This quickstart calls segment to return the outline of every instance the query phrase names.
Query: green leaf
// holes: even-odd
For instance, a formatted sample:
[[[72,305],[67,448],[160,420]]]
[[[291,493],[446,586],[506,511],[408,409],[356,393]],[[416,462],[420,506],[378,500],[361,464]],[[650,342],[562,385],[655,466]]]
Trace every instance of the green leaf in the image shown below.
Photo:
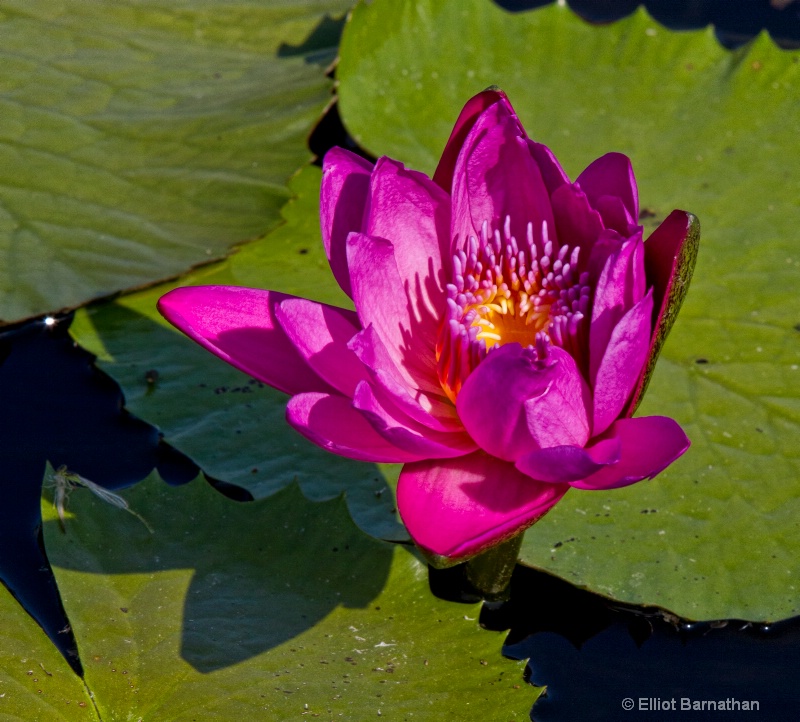
[[[79,311],[71,330],[75,339],[101,358],[100,366],[120,382],[125,393],[127,409],[162,428],[168,441],[195,460],[208,475],[246,488],[257,498],[269,496],[295,480],[307,496],[318,501],[333,498],[345,491],[348,505],[358,526],[383,539],[406,540],[408,536],[397,518],[393,494],[386,481],[396,482],[397,467],[356,462],[326,453],[298,435],[284,421],[287,396],[254,381],[196,345],[164,321],[155,309],[158,298],[176,284],[169,284],[128,296],[112,304],[102,304]],[[247,245],[223,262],[198,269],[180,281],[180,285],[221,284],[269,288],[339,305],[351,304],[331,275],[322,245],[318,220],[319,168],[307,167],[290,182],[297,198],[284,209],[286,224],[258,241]],[[159,374],[156,383],[149,383],[145,377],[154,369]]]
[[[0,714],[4,720],[48,720],[70,722],[80,722],[98,720],[91,698],[82,681],[73,671],[42,630],[4,587],[0,584],[0,621],[3,631],[3,643],[0,652]]]
[[[558,5],[514,16],[483,0],[379,0],[356,7],[343,35],[338,73],[341,117],[357,141],[375,155],[386,154],[431,174],[462,105],[469,97],[495,83],[507,92],[530,136],[550,146],[572,178],[595,158],[611,150],[628,153],[636,170],[645,227],[650,231],[677,206],[698,215],[703,229],[698,263],[686,303],[666,344],[639,414],[674,416],[694,441],[687,455],[655,480],[605,494],[574,491],[527,534],[522,558],[577,583],[627,601],[662,605],[688,617],[772,619],[798,613],[795,553],[800,541],[800,498],[796,492],[800,468],[800,340],[796,294],[800,261],[800,175],[800,106],[796,101],[800,72],[798,53],[778,50],[765,35],[733,54],[717,46],[711,31],[670,33],[641,11],[611,26],[589,26]]]
[[[287,198],[286,178],[309,159],[305,136],[329,99],[330,85],[323,69],[333,59],[340,25],[329,14],[342,14],[349,0],[308,0],[291,4],[223,1],[118,3],[106,0],[4,2],[0,19],[0,226],[0,323],[54,310],[175,275],[193,265],[225,254],[233,244],[252,238],[277,224],[279,210]]]
[[[386,718],[524,720],[537,693],[521,681],[522,663],[501,659],[502,635],[478,628],[479,607],[445,603],[428,593],[426,566],[404,548],[370,539],[352,525],[342,498],[319,504],[306,500],[295,485],[266,500],[243,504],[229,501],[198,480],[182,487],[168,487],[153,477],[125,492],[128,503],[154,527],[151,535],[137,520],[80,490],[73,491],[66,535],[60,532],[49,504],[44,504],[45,541],[80,648],[87,681],[103,720],[284,719],[302,715],[353,719]]]

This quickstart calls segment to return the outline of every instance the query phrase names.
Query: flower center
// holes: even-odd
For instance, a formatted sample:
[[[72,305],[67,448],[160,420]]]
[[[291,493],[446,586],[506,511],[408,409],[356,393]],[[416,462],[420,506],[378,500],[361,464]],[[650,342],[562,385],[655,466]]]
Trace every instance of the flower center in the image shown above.
[[[437,344],[437,369],[442,388],[450,399],[454,401],[468,375],[492,348],[515,342],[527,348],[534,345],[538,334],[543,333],[554,343],[575,355],[579,352],[581,323],[587,314],[590,298],[587,272],[579,272],[580,248],[563,245],[557,251],[548,236],[547,223],[543,222],[540,240],[534,239],[533,223],[528,223],[526,237],[521,244],[511,233],[511,220],[507,215],[502,231],[496,229],[490,234],[488,221],[483,223],[480,239],[471,236],[464,247],[453,256],[453,280],[446,286],[447,308]]]

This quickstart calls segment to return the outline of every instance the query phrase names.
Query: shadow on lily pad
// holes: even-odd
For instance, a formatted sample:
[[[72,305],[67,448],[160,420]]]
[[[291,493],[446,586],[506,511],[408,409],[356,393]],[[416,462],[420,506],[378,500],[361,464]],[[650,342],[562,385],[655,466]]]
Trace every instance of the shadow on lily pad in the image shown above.
[[[181,657],[199,671],[207,674],[249,659],[298,636],[339,607],[364,608],[379,594],[387,581],[393,546],[367,537],[352,524],[343,497],[320,503],[310,502],[295,484],[266,499],[246,504],[232,502],[198,481],[180,488],[170,488],[151,479],[125,493],[130,505],[154,529],[152,535],[139,523],[86,493],[74,502],[67,535],[60,535],[55,522],[48,523],[44,537],[54,541],[53,562],[57,567],[86,572],[79,581],[69,577],[70,588],[64,595],[79,634],[97,649],[96,639],[121,637],[112,620],[99,620],[95,610],[80,608],[83,595],[90,595],[112,615],[116,614],[135,629],[131,632],[144,644],[175,645]],[[113,578],[118,575],[128,575],[123,585]]]
[[[120,386],[94,366],[94,356],[78,347],[68,335],[71,316],[32,321],[0,332],[0,439],[0,485],[4,498],[0,510],[0,536],[3,550],[14,550],[0,556],[0,579],[24,608],[37,621],[78,674],[82,671],[73,634],[67,620],[43,542],[41,511],[42,482],[48,461],[54,468],[64,466],[108,489],[119,489],[136,483],[156,469],[169,484],[182,484],[197,476],[197,467],[184,456],[162,441],[159,430],[126,412]]]
[[[351,523],[349,511],[360,510],[362,518],[392,516],[385,479],[365,479],[360,500],[342,497],[342,474],[335,460],[320,452],[329,467],[321,467],[315,455],[292,451],[294,439],[306,445],[283,421],[284,396],[248,383],[247,378],[175,334],[134,313],[121,309],[97,328],[127,338],[115,368],[130,381],[131,396],[156,403],[140,407],[173,411],[196,397],[196,404],[177,413],[211,425],[199,443],[226,445],[219,424],[225,408],[234,408],[235,428],[226,429],[236,438],[243,431],[243,446],[235,448],[228,459],[233,466],[252,432],[255,445],[264,446],[265,430],[280,429],[265,454],[270,499],[250,504],[235,504],[198,479],[199,467],[162,440],[160,430],[127,412],[119,385],[95,365],[95,356],[77,345],[68,334],[72,316],[36,321],[0,334],[0,398],[4,404],[1,482],[5,493],[0,522],[5,548],[15,551],[0,558],[0,579],[41,626],[78,674],[84,673],[75,638],[86,648],[105,623],[96,613],[81,622],[75,618],[93,608],[86,601],[104,593],[102,574],[144,573],[148,578],[166,569],[194,570],[186,597],[168,600],[180,607],[173,616],[157,609],[141,610],[131,600],[124,614],[179,623],[180,654],[199,671],[208,672],[235,664],[294,637],[339,606],[363,607],[385,586],[392,548],[365,536]],[[48,462],[53,469],[63,466],[104,488],[118,490],[144,523],[80,487],[72,490],[66,505],[65,534],[55,520],[42,531],[41,506],[42,484]],[[50,563],[83,573],[83,588],[59,590]],[[192,352],[237,379],[223,390],[202,362],[194,366]],[[230,482],[212,480],[213,486],[235,500],[252,500],[252,494]],[[261,391],[273,419],[245,408]],[[178,490],[153,480],[128,489],[155,470],[168,484],[187,484]],[[328,502],[310,501],[297,485],[301,482]],[[176,339],[181,343],[163,357],[153,351]],[[340,460],[373,477],[376,468]],[[187,365],[189,392],[177,366]],[[223,401],[222,408],[207,405],[209,398]],[[329,471],[330,484],[316,479]]]
[[[305,56],[305,63],[320,63],[327,66],[334,58],[345,22],[345,17],[335,18],[326,14],[308,35],[301,44],[294,45],[282,42],[277,51],[278,57],[284,57]]]
[[[162,429],[167,439],[199,465],[207,476],[245,489],[256,499],[267,498],[296,481],[307,498],[314,501],[333,500],[345,492],[347,507],[357,526],[372,536],[391,541],[408,541],[407,533],[397,519],[393,494],[384,475],[397,474],[397,467],[387,469],[333,455],[309,443],[286,423],[285,410],[288,397],[230,366],[189,339],[142,314],[118,304],[102,304],[90,310],[91,332],[95,335],[96,351],[114,359],[103,364],[125,390],[129,408]],[[82,328],[76,336],[87,344],[92,336],[81,318]],[[156,384],[146,384],[145,377],[154,370],[159,375]],[[269,353],[269,345],[265,340],[264,353]]]

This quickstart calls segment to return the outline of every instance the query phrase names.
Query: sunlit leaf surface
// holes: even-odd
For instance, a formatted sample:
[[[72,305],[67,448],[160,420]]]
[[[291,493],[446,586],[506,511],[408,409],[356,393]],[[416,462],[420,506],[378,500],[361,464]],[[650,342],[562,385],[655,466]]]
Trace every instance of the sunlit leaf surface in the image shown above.
[[[628,153],[637,173],[645,228],[650,230],[675,207],[695,212],[702,224],[700,257],[686,304],[667,343],[640,414],[668,414],[682,422],[694,444],[686,456],[655,480],[610,493],[573,492],[526,535],[523,559],[619,599],[663,605],[688,617],[770,619],[798,614],[795,551],[800,543],[800,450],[800,340],[797,289],[800,278],[800,119],[798,54],[777,49],[765,35],[733,54],[718,46],[710,31],[671,33],[641,12],[610,26],[590,26],[557,5],[512,16],[490,2],[458,0],[380,1],[358,5],[343,37],[338,71],[341,115],[349,131],[371,154],[387,154],[430,174],[463,102],[492,83],[507,91],[531,137],[550,145],[573,179],[592,159],[612,150]]]
[[[0,652],[0,715],[7,720],[50,720],[61,722],[95,722],[99,719],[96,714],[90,696],[83,683],[35,621],[28,615],[5,588],[0,587],[0,618],[3,630],[3,643]]]
[[[232,245],[258,235],[276,224],[286,197],[285,179],[309,158],[305,136],[329,99],[330,83],[323,71],[334,55],[341,23],[333,21],[349,7],[347,0],[316,0],[312,2],[114,2],[103,0],[23,0],[3,3],[0,19],[0,321],[7,322],[64,307],[175,275],[196,263],[224,255]]]
[[[85,679],[104,720],[149,719],[289,719],[301,715],[353,719],[385,718],[524,720],[537,693],[521,680],[522,664],[501,658],[502,635],[478,628],[478,605],[456,605],[438,600],[428,592],[426,567],[406,549],[368,538],[352,524],[342,499],[313,504],[294,485],[266,500],[245,504],[229,501],[200,480],[176,489],[150,479],[125,493],[127,501],[154,528],[151,535],[138,520],[85,493],[74,492],[66,535],[60,532],[52,512],[45,523],[45,538],[86,669]],[[26,682],[25,671],[13,676]]]

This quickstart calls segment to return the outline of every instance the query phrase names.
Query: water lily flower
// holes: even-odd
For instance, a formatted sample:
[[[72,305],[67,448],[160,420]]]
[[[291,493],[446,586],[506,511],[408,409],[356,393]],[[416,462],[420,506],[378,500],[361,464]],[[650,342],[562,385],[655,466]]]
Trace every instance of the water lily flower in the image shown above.
[[[644,243],[635,180],[628,157],[614,152],[595,160],[572,183],[548,148],[529,139],[505,94],[491,89],[472,98],[461,113],[432,179],[385,156],[374,164],[338,147],[325,156],[321,193],[321,233],[333,275],[354,303],[355,312],[268,290],[218,286],[177,288],[159,300],[164,316],[194,340],[244,372],[288,394],[287,421],[322,449],[361,461],[403,463],[396,496],[400,514],[416,544],[433,558],[465,559],[517,535],[544,515],[571,488],[603,491],[653,477],[684,453],[690,442],[676,421],[662,416],[632,417],[689,281],[697,247],[697,222],[690,214],[675,210]]]

